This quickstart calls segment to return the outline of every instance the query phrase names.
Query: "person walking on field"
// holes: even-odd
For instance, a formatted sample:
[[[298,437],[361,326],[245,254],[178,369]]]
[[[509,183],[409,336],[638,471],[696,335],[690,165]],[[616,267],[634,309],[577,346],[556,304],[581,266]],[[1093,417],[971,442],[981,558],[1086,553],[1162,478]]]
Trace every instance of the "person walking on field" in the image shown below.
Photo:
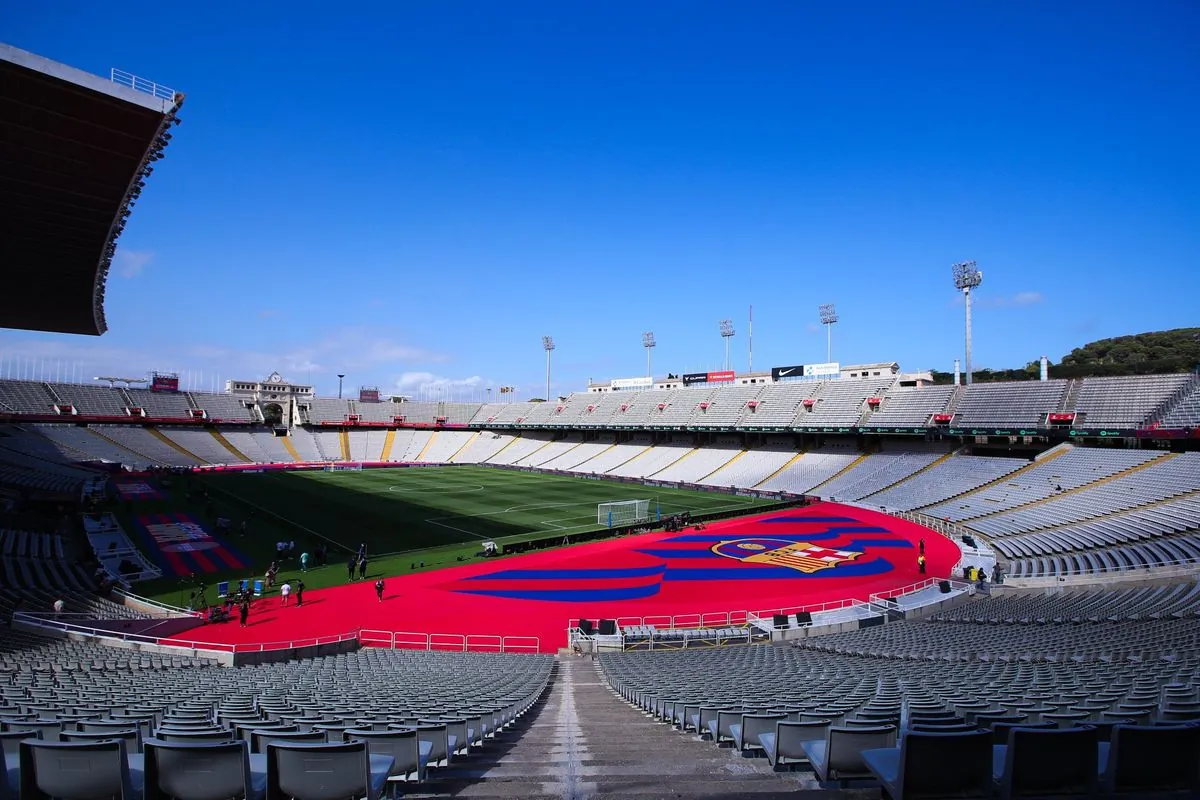
[[[357,556],[351,556],[347,564],[348,570],[348,580],[352,582],[355,578],[355,571],[358,560]]]
[[[383,579],[378,579],[375,584],[375,590],[378,598],[378,602],[383,603],[383,596],[385,588],[385,584]]]
[[[365,580],[367,576],[367,571],[368,563],[367,559],[364,555],[359,561],[359,574],[360,578]]]
[[[307,569],[309,560],[309,552],[305,552],[301,554],[299,562],[301,571],[306,573]]]

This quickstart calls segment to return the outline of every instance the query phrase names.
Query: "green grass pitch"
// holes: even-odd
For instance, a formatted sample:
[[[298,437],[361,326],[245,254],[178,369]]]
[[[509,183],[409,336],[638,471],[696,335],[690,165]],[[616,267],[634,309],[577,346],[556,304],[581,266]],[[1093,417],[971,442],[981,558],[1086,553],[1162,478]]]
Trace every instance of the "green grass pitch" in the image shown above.
[[[330,548],[330,566],[305,578],[312,588],[345,580],[345,555],[365,542],[372,557],[371,575],[405,574],[424,561],[426,570],[474,558],[488,539],[502,544],[560,534],[569,541],[572,534],[598,530],[597,505],[602,502],[649,499],[651,514],[737,512],[772,502],[727,494],[471,466],[382,469],[332,472],[201,473],[190,479],[190,488],[210,491],[216,515],[230,516],[236,529],[252,507],[248,536],[230,542],[252,561],[251,575],[259,576],[274,557],[276,540],[296,540],[298,549],[310,551],[324,540]],[[177,488],[166,500],[138,506],[138,513],[174,510],[204,512],[200,500],[193,500],[190,509],[181,503],[183,488]],[[134,588],[166,600],[175,599],[177,581],[156,581]],[[208,577],[212,580],[249,576],[229,574]]]

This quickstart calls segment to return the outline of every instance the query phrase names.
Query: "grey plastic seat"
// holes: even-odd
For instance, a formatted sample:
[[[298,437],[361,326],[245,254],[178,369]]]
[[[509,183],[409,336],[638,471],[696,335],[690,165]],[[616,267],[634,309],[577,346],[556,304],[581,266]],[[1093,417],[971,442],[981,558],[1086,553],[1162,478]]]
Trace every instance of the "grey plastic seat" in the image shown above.
[[[869,771],[883,786],[887,796],[894,800],[909,798],[990,798],[992,793],[992,751],[991,732],[984,730],[974,730],[969,732],[947,733],[908,732],[898,748],[873,749],[863,752],[861,756]]]
[[[822,783],[874,778],[862,756],[863,752],[870,750],[892,748],[897,744],[897,727],[890,725],[871,728],[830,728],[824,741],[805,741],[802,746],[818,778]]]
[[[97,732],[65,731],[60,732],[60,741],[73,742],[94,742],[114,740],[121,740],[125,742],[127,753],[142,753],[142,738],[139,731],[135,728]]]
[[[245,797],[249,800],[261,800],[265,797],[266,781],[265,773],[256,782],[250,771],[248,743],[243,741],[177,743],[151,739],[145,741],[144,800],[222,800]]]
[[[369,800],[378,800],[392,770],[393,760],[390,756],[370,756],[365,741],[335,744],[323,743],[272,744],[267,749],[267,800],[281,800],[286,797],[295,800],[344,800],[351,797],[365,797]]]
[[[399,782],[406,782],[410,776],[415,776],[418,783],[426,780],[426,772],[432,749],[431,742],[420,740],[416,729],[380,731],[351,729],[343,733],[347,741],[362,741],[366,743],[370,754],[390,755],[394,760],[388,779],[394,791]]]
[[[994,746],[993,772],[1002,800],[1058,794],[1090,797],[1095,796],[1098,784],[1098,732],[1089,725],[1072,728],[1051,728],[1043,729],[1015,727],[1009,731],[1007,744]]]
[[[48,742],[26,739],[20,743],[20,797],[33,799],[50,797],[60,800],[93,800],[98,797],[111,797],[117,800],[135,800],[124,743],[120,740],[97,742]]]

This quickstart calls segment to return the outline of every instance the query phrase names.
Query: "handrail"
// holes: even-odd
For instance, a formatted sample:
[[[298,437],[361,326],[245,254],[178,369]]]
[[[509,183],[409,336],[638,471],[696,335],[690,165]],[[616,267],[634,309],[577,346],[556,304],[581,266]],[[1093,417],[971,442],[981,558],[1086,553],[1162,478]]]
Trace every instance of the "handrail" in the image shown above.
[[[29,612],[16,612],[13,616],[14,622],[23,622],[32,627],[78,634],[86,636],[190,650],[204,650],[226,653],[243,653],[293,649],[342,642],[358,638],[359,632],[355,631],[334,635],[286,641],[235,644],[190,640],[173,637],[160,637],[76,624]]]
[[[512,653],[541,652],[540,638],[532,636],[508,636],[485,634],[457,634],[392,631],[377,629],[363,629],[358,632],[359,645],[392,649],[435,651]]]

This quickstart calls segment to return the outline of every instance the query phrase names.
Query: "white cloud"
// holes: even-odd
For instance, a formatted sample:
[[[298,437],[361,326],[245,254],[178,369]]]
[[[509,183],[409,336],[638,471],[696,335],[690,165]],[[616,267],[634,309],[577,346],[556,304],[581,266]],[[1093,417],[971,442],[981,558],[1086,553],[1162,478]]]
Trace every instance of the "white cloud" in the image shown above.
[[[140,275],[149,264],[154,260],[155,254],[149,251],[140,251],[118,248],[114,258],[113,268],[120,277],[131,279]]]
[[[820,332],[821,326],[815,323],[808,323],[806,326],[806,330],[810,333],[815,334]]]

